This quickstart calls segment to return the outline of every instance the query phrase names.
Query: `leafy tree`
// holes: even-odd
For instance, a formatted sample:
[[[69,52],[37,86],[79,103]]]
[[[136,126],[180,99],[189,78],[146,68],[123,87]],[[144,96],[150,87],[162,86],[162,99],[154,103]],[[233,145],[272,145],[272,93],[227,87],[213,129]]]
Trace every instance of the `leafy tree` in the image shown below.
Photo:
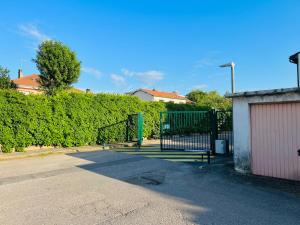
[[[225,97],[220,95],[218,92],[214,91],[207,92],[200,90],[194,90],[187,94],[187,98],[192,101],[196,103],[196,105],[202,108],[208,109],[212,109],[212,108],[220,110],[227,110],[231,109],[231,100],[226,98]]]
[[[9,75],[10,71],[8,69],[1,66],[0,67],[0,88],[3,89],[15,88],[15,85],[11,80]]]
[[[41,75],[41,82],[43,89],[45,89],[46,93],[51,94],[55,93],[56,91],[68,88],[77,81],[80,75],[80,70],[81,62],[76,58],[76,53],[72,51],[69,47],[58,41],[48,40],[41,43],[38,49],[36,59],[33,59]]]

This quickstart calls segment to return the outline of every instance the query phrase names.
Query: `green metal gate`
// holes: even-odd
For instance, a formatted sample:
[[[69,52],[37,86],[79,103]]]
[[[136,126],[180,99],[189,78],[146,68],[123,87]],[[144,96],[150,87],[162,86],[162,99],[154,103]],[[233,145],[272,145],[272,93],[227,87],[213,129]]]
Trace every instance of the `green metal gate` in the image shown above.
[[[136,113],[138,114],[133,114],[129,115],[127,120],[126,123],[126,141],[129,142],[137,142],[138,146],[140,146],[142,145],[143,135],[143,117],[142,113]]]
[[[232,111],[219,111],[211,110],[209,111],[169,111],[160,113],[160,140],[161,150],[198,150],[215,152],[215,139],[226,140],[227,153],[233,152],[232,118]]]
[[[135,113],[137,114],[132,114],[127,116],[127,119],[113,123],[98,129],[98,138],[97,142],[100,144],[123,143],[126,142],[136,142],[139,147],[142,145],[143,137],[143,117],[142,113]]]
[[[161,149],[164,150],[211,150],[212,144],[211,146],[212,125],[211,127],[212,118],[209,111],[169,111],[165,112],[160,112],[160,131]]]

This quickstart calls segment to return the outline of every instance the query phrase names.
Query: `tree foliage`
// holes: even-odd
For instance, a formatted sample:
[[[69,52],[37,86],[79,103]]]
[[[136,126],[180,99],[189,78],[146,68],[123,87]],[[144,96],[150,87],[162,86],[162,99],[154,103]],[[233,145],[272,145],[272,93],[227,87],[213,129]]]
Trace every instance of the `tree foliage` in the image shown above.
[[[0,88],[2,89],[6,89],[15,88],[15,85],[11,80],[9,75],[10,71],[8,69],[1,66],[0,67]]]
[[[69,87],[78,80],[80,74],[80,70],[81,62],[77,58],[75,51],[74,53],[69,47],[58,41],[48,40],[41,43],[38,49],[36,59],[33,59],[41,75],[41,84],[48,94],[51,94],[59,90],[65,89]]]
[[[0,90],[0,143],[2,151],[9,152],[13,149],[20,151],[25,147],[33,145],[40,146],[76,146],[100,143],[111,143],[119,141],[121,137],[125,135],[124,128],[115,126],[107,132],[98,132],[102,128],[126,120],[129,114],[133,114],[138,112],[142,112],[144,117],[144,137],[155,137],[159,136],[160,128],[160,112],[168,110],[175,111],[184,111],[205,110],[213,107],[217,109],[228,109],[230,106],[230,101],[215,93],[209,93],[202,95],[208,97],[206,100],[193,93],[189,98],[197,103],[194,105],[188,105],[157,102],[148,102],[142,101],[136,97],[112,94],[72,93],[68,91],[62,91],[54,95],[25,95],[13,90]]]
[[[200,107],[203,109],[212,109],[223,110],[227,110],[231,109],[231,100],[226,98],[222,96],[217,92],[215,91],[205,92],[201,90],[194,90],[187,94],[187,98],[192,101],[195,102],[196,106]]]
[[[146,102],[142,101],[136,97],[112,94],[100,94],[70,93],[63,91],[51,96],[43,95],[25,95],[16,91],[6,90],[0,90],[0,143],[2,151],[9,152],[13,149],[19,150],[25,147],[34,145],[39,146],[65,146],[65,147],[86,145],[100,143],[104,140],[108,143],[112,143],[120,140],[120,137],[124,137],[125,132],[115,127],[109,131],[109,136],[102,137],[108,133],[99,133],[99,129],[126,120],[128,115],[143,111],[144,119],[144,137],[151,137],[159,135],[159,112],[166,110],[164,103],[156,102]]]

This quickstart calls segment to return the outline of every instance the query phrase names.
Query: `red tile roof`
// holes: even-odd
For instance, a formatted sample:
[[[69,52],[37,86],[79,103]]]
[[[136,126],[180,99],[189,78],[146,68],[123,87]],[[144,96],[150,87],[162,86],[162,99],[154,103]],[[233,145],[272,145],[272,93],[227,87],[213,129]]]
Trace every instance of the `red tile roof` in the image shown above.
[[[12,81],[18,86],[28,86],[32,87],[37,88],[41,86],[39,82],[40,76],[41,75],[33,74],[31,75],[26,76],[19,78],[18,78]]]
[[[179,99],[186,100],[186,98],[185,97],[180,95],[175,92],[164,92],[155,90],[147,89],[140,89],[140,90],[149,94],[156,97],[160,97],[174,99]]]

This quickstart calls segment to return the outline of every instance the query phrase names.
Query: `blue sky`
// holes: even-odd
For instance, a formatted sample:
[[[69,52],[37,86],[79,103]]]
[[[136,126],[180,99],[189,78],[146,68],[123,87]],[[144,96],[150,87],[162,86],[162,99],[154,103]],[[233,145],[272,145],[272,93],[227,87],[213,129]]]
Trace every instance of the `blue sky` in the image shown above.
[[[95,92],[115,92],[122,93],[141,87],[155,88],[160,90],[175,91],[185,94],[196,87],[207,91],[216,90],[223,94],[230,89],[230,71],[217,66],[230,61],[236,62],[236,90],[241,91],[289,87],[296,87],[296,67],[288,62],[288,56],[300,50],[300,22],[299,17],[300,1],[287,0],[215,1],[166,0],[90,1],[31,1],[1,1],[0,28],[0,65],[7,67],[11,70],[11,78],[17,77],[17,68],[22,68],[25,74],[29,74],[38,72],[31,59],[35,57],[36,48],[41,41],[47,39],[54,39],[62,41],[74,50],[82,63],[82,71],[80,79],[74,86],[84,89],[89,87]]]

